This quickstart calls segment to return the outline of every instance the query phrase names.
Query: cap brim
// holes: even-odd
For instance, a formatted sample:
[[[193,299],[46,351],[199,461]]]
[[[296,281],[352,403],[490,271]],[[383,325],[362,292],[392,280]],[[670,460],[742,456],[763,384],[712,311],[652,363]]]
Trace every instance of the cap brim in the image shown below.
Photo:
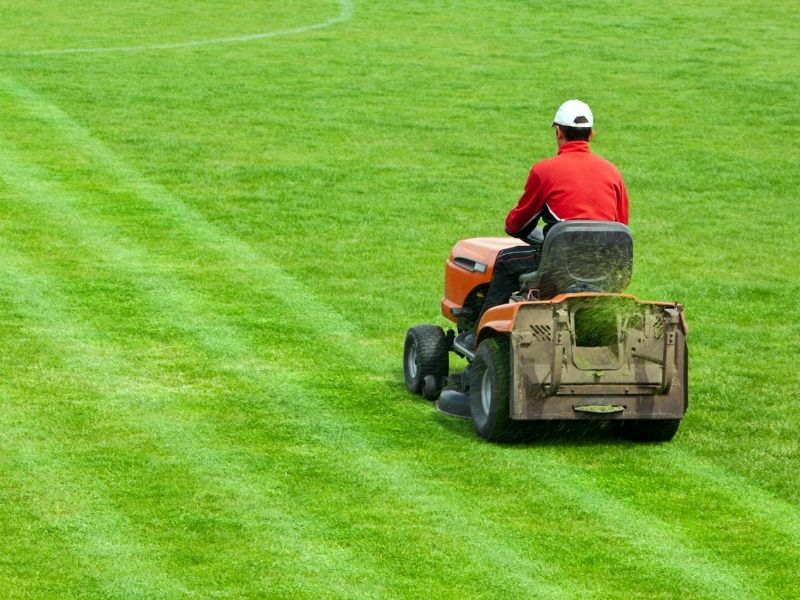
[[[583,128],[590,129],[593,125],[590,123],[573,124],[565,123],[561,123],[554,121],[552,126],[558,125],[563,127],[567,127],[580,129]]]

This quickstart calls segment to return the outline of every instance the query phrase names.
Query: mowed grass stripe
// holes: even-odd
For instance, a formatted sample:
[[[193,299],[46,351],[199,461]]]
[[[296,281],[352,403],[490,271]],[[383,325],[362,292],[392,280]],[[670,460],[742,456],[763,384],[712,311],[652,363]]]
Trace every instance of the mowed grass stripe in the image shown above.
[[[146,538],[103,492],[101,484],[85,466],[75,461],[74,445],[80,441],[64,439],[62,426],[75,418],[75,414],[61,414],[52,422],[53,410],[50,397],[61,384],[43,364],[42,348],[37,348],[38,363],[26,365],[28,371],[36,370],[42,391],[28,390],[17,385],[13,371],[0,380],[2,399],[0,441],[7,466],[3,478],[32,519],[26,527],[47,531],[48,547],[37,549],[37,556],[7,567],[42,573],[42,584],[56,586],[63,577],[77,595],[94,591],[101,595],[156,598],[181,595],[186,589],[179,579],[168,573],[152,558],[153,550]],[[86,343],[65,343],[72,338],[68,319],[60,319],[55,323],[47,323],[53,304],[40,299],[49,295],[49,288],[43,295],[37,294],[39,285],[31,277],[17,278],[14,260],[0,247],[5,274],[0,283],[4,308],[29,325],[28,331],[19,331],[16,348],[6,348],[7,356],[13,356],[14,351],[30,342],[32,332],[52,331],[57,337],[51,341],[55,349],[53,356],[57,362],[66,348],[75,356],[88,356]],[[79,567],[65,576],[61,574],[64,553]],[[53,563],[42,563],[40,552],[52,557]],[[103,363],[102,358],[95,356],[98,365]],[[42,410],[29,410],[40,405]]]
[[[318,393],[303,388],[304,375],[294,374],[284,363],[270,370],[236,333],[236,326],[228,323],[219,324],[212,307],[203,310],[204,300],[194,298],[174,280],[158,280],[156,276],[143,276],[148,270],[139,251],[130,253],[112,241],[117,237],[107,232],[101,223],[89,221],[72,213],[68,196],[41,179],[42,173],[34,168],[15,165],[10,146],[3,144],[4,155],[9,158],[0,171],[21,197],[27,198],[29,208],[40,211],[38,215],[49,231],[70,240],[75,227],[80,228],[73,247],[87,253],[97,252],[96,263],[109,262],[120,275],[127,274],[137,280],[138,293],[143,294],[155,320],[162,319],[193,340],[194,344],[224,365],[227,375],[238,379],[233,382],[239,387],[254,379],[262,381],[261,398],[270,398],[269,412],[280,414],[282,405],[290,416],[304,415],[296,435],[299,440],[314,430],[321,444],[327,439],[338,444],[332,454],[339,459],[335,465],[327,463],[321,464],[340,480],[369,482],[369,488],[382,491],[388,507],[399,502],[427,526],[412,534],[416,535],[436,529],[440,535],[435,546],[447,544],[448,556],[460,569],[478,571],[492,564],[499,573],[494,584],[512,590],[536,590],[550,598],[573,597],[582,593],[574,584],[565,584],[556,565],[520,556],[498,535],[490,544],[493,550],[489,555],[473,556],[463,551],[491,538],[490,528],[480,516],[463,516],[468,510],[444,496],[429,490],[401,465],[381,461],[378,446],[370,447],[360,433],[347,426],[340,414],[317,402]],[[181,421],[192,418],[183,412],[163,442],[173,437],[193,439],[191,430],[182,430]],[[443,564],[423,560],[431,570],[431,582]],[[184,449],[168,447],[179,456],[199,452],[190,446]],[[151,426],[158,430],[157,419],[169,414],[169,406],[163,406]],[[394,531],[392,540],[386,540],[387,547],[403,538],[403,531]],[[421,541],[413,537],[400,548],[414,548]],[[352,562],[362,567],[370,556],[360,556]],[[335,515],[316,514],[314,518],[335,520]],[[116,418],[126,420],[124,403]],[[98,349],[94,354],[101,357],[108,354],[108,349]],[[291,419],[278,417],[282,425],[289,426]],[[100,375],[113,380],[113,374],[104,370]],[[392,573],[382,573],[382,579],[391,581]],[[130,381],[123,377],[118,386],[130,385]],[[288,497],[285,502],[292,507],[294,498]],[[307,460],[312,464],[317,459],[311,454]],[[145,370],[139,377],[147,378],[150,373]],[[83,308],[95,315],[95,309]],[[212,444],[215,436],[205,442]]]
[[[733,585],[730,580],[730,578],[723,575],[722,579],[723,581],[723,587]],[[699,557],[696,553],[686,552],[685,555],[693,560]],[[707,583],[709,573],[710,569],[708,569],[703,574],[701,578]],[[596,507],[597,503],[590,499],[589,505],[590,504]],[[686,569],[688,565],[684,564],[678,568],[681,569]],[[680,547],[680,544],[673,544],[673,549]],[[671,553],[675,556],[681,555],[678,551]],[[638,535],[634,541],[631,535],[632,540],[639,544]],[[663,542],[663,536],[659,536],[661,541]],[[609,498],[604,498],[605,502],[609,500]],[[723,567],[722,572],[724,573],[725,569]]]
[[[743,513],[751,515],[755,523],[770,530],[772,535],[785,538],[796,559],[800,561],[800,508],[773,495],[744,478],[728,471],[718,465],[708,462],[704,462],[679,447],[668,446],[657,450],[675,465],[677,470],[687,475],[694,481],[701,481],[717,495],[724,499],[722,507],[732,504],[738,506]]]
[[[0,557],[0,572],[6,584],[3,589],[3,598],[26,598],[43,597],[45,589],[51,592],[48,597],[76,597],[82,594],[110,595],[111,591],[148,592],[155,598],[162,592],[178,592],[183,586],[153,563],[147,544],[140,538],[130,535],[131,529],[107,499],[97,492],[97,482],[73,474],[64,455],[67,451],[58,427],[35,419],[32,427],[30,414],[20,414],[16,406],[35,401],[23,386],[15,386],[14,371],[36,372],[43,403],[47,403],[49,390],[59,381],[44,381],[46,374],[40,363],[11,359],[15,352],[39,343],[21,329],[17,318],[14,328],[4,327],[5,335],[2,345],[4,376],[0,381],[0,503],[4,509],[0,519],[0,531],[5,539],[14,540],[13,553],[7,547]],[[118,578],[108,576],[120,561],[129,565],[127,572]],[[13,312],[13,305],[0,300],[0,308],[6,314]],[[44,350],[38,347],[33,350],[38,354]]]
[[[14,489],[15,503],[24,507],[20,523],[25,525],[19,536],[22,540],[36,530],[49,540],[46,545],[40,544],[26,556],[18,554],[2,569],[12,575],[17,574],[29,578],[21,589],[5,591],[12,597],[36,597],[44,589],[63,589],[65,583],[76,597],[90,593],[111,597],[139,597],[158,598],[183,596],[187,590],[177,574],[168,572],[153,555],[153,546],[145,532],[140,530],[99,489],[98,480],[82,465],[73,463],[63,451],[65,443],[77,443],[76,439],[66,439],[53,427],[48,427],[49,439],[43,439],[41,422],[32,426],[29,422],[40,415],[13,410],[8,399],[16,390],[3,380],[0,391],[6,399],[0,417],[3,430],[0,440],[3,457],[6,485]]]
[[[246,269],[259,281],[269,286],[272,293],[280,298],[303,298],[302,312],[304,320],[313,322],[321,335],[334,336],[340,342],[351,340],[362,345],[366,341],[356,335],[353,326],[332,307],[326,304],[309,289],[294,279],[266,257],[257,255],[246,243],[222,231],[202,215],[160,186],[150,182],[60,109],[10,78],[0,74],[0,88],[15,99],[31,116],[52,128],[52,132],[74,149],[87,156],[96,167],[101,167],[109,176],[158,212],[158,217],[175,226],[175,234],[181,234],[205,250],[204,256],[225,258],[239,269]]]
[[[27,327],[27,333],[50,347],[37,352],[40,362],[67,360],[74,380],[49,383],[38,396],[33,389],[21,393],[13,379],[0,383],[6,401],[3,414],[8,447],[28,468],[8,474],[35,505],[54,506],[88,515],[89,523],[76,532],[66,527],[64,547],[73,547],[77,556],[85,559],[83,566],[98,582],[99,591],[153,597],[181,595],[186,588],[167,585],[168,577],[135,577],[147,570],[136,563],[144,557],[156,556],[151,571],[161,568],[183,572],[172,558],[181,545],[167,535],[164,544],[137,548],[133,540],[146,538],[155,521],[164,520],[188,536],[193,522],[208,520],[210,527],[203,542],[212,548],[196,548],[194,560],[212,561],[215,537],[225,537],[228,523],[243,561],[253,561],[253,577],[263,585],[262,591],[281,590],[299,594],[317,578],[329,591],[342,597],[365,596],[380,592],[386,576],[369,570],[369,556],[354,556],[345,548],[326,540],[323,525],[290,493],[295,482],[281,481],[283,472],[276,456],[260,455],[257,466],[241,462],[238,449],[212,425],[195,418],[184,397],[196,393],[192,383],[166,377],[146,363],[137,365],[129,349],[116,346],[81,320],[56,277],[37,274],[28,260],[3,244],[0,249],[6,276],[0,285],[6,303]],[[158,463],[163,488],[168,490],[177,483],[178,498],[155,497],[145,504],[144,515],[126,515],[123,506],[126,489],[114,490],[114,483],[128,485],[153,473],[146,468]],[[101,464],[93,469],[94,459],[101,460],[123,455],[129,461],[124,478],[102,485],[109,475]],[[281,561],[296,574],[294,579],[270,580],[271,570]],[[54,384],[76,402],[49,403],[48,397]],[[68,462],[61,452],[64,447],[94,446]],[[284,387],[275,377],[271,389],[295,399],[298,390]],[[56,434],[27,453],[32,440],[43,438],[42,430]],[[209,589],[201,576],[193,582],[197,592]],[[52,485],[53,481],[71,482],[67,490]],[[225,572],[215,573],[216,584],[225,580]],[[46,521],[46,509],[35,511]],[[237,567],[247,571],[248,565],[233,562]],[[87,542],[80,535],[92,535]]]

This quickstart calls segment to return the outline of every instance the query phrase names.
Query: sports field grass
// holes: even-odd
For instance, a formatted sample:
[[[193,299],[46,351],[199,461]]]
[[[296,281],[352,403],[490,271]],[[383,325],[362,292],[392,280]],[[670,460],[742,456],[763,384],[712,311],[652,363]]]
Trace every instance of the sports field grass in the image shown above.
[[[800,344],[797,127],[799,13],[792,1],[646,2],[296,1],[0,1],[0,598],[654,598],[787,599],[800,597]],[[601,433],[512,446],[484,444],[468,422],[447,418],[403,388],[401,351],[405,330],[416,323],[438,322],[444,260],[457,238],[501,234],[504,214],[516,200],[531,163],[555,152],[550,120],[558,104],[574,96],[591,103],[596,120],[595,150],[618,164],[628,183],[636,248],[633,294],[685,303],[690,327],[690,409],[673,443],[638,446]]]

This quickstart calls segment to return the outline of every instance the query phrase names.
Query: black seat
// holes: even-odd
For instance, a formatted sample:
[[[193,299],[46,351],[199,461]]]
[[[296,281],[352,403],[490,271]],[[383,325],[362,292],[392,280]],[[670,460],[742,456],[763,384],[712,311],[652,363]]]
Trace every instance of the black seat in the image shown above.
[[[545,239],[538,270],[521,275],[519,280],[523,291],[537,290],[539,299],[548,299],[558,294],[588,291],[601,292],[622,292],[630,282],[633,263],[633,243],[631,233],[627,226],[616,222],[575,220],[560,222],[552,226]]]

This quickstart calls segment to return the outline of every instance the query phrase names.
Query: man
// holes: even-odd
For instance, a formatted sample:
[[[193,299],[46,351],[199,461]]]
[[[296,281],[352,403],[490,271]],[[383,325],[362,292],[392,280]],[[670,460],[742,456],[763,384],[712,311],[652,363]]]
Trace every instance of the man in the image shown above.
[[[615,221],[628,225],[628,196],[622,177],[612,163],[592,153],[588,147],[593,135],[593,115],[588,105],[579,100],[568,100],[560,106],[553,120],[558,151],[556,156],[539,162],[532,167],[523,193],[517,204],[506,216],[505,229],[508,234],[522,239],[531,245],[505,249],[497,257],[492,280],[480,315],[492,307],[506,302],[511,294],[518,289],[518,278],[520,274],[536,269],[540,258],[541,240],[534,239],[534,231],[539,221],[544,223],[544,236],[556,222],[564,220],[586,220]]]
[[[619,172],[610,162],[593,154],[588,147],[593,135],[593,115],[588,105],[578,100],[569,100],[559,107],[553,122],[558,150],[557,156],[543,160],[532,167],[523,193],[516,207],[509,212],[504,226],[509,235],[524,239],[531,234],[540,219],[545,223],[544,235],[555,222],[563,220],[592,220],[615,221],[628,225],[628,200],[626,188]]]

